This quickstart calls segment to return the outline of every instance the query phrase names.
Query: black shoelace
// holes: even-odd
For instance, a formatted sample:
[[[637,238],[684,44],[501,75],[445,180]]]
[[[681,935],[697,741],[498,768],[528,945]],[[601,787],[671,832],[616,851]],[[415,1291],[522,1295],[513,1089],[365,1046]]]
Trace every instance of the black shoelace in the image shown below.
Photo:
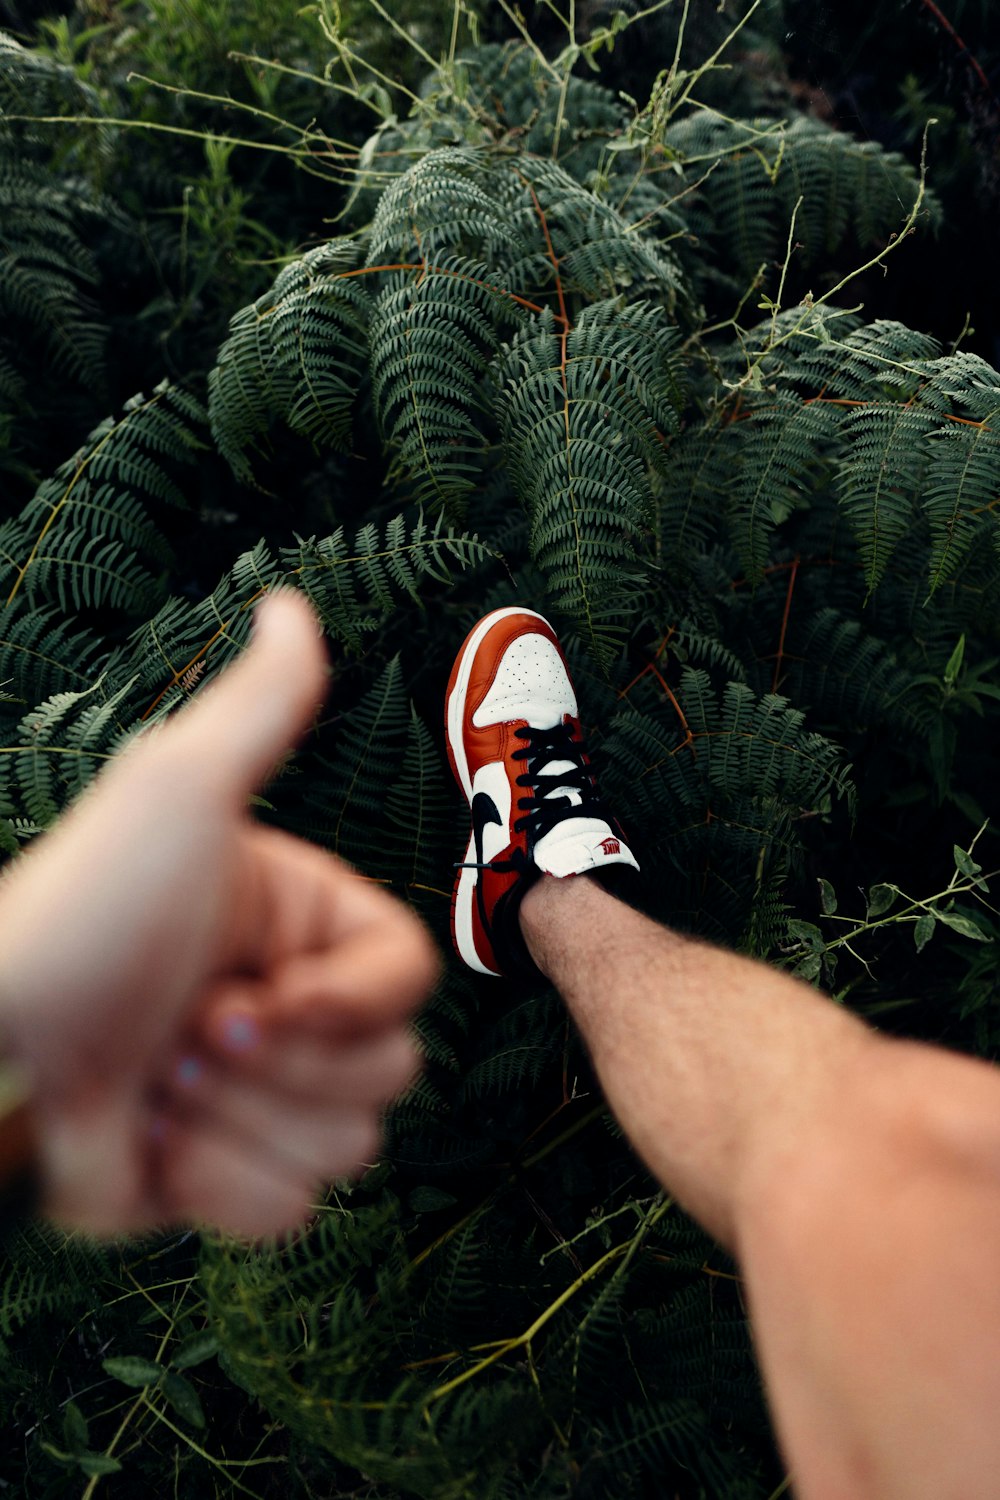
[[[529,828],[531,845],[536,843],[568,816],[587,816],[600,808],[592,773],[581,746],[573,737],[571,725],[563,723],[546,730],[523,727],[515,733],[527,743],[512,755],[514,759],[526,762],[525,771],[515,779],[519,786],[535,788],[536,796],[519,798],[517,804],[524,814],[513,825],[515,833]],[[552,762],[570,762],[573,769],[547,773],[545,767]],[[546,795],[546,781],[559,790],[557,795]],[[579,800],[562,795],[571,792],[579,793]],[[567,810],[567,801],[571,802],[572,811]]]
[[[513,759],[525,762],[525,769],[516,779],[517,786],[534,789],[536,795],[519,797],[516,805],[521,815],[513,823],[513,833],[529,831],[529,849],[561,822],[571,816],[605,816],[582,747],[573,737],[571,725],[564,723],[549,729],[540,729],[524,726],[515,734],[526,743],[513,754]],[[457,868],[489,868],[498,873],[525,869],[532,863],[519,846],[508,861],[495,859],[487,863],[467,862]],[[555,762],[570,763],[570,768],[549,773],[544,768]],[[557,789],[558,795],[546,794]]]

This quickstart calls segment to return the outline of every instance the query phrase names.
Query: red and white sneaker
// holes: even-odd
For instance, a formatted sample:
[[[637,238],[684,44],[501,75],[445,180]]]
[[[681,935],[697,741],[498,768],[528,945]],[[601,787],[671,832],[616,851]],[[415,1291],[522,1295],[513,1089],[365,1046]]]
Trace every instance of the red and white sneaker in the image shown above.
[[[560,877],[599,871],[616,864],[639,868],[622,835],[601,805],[582,741],[576,694],[554,630],[540,614],[511,606],[485,615],[467,636],[452,669],[446,696],[446,733],[451,768],[471,807],[472,829],[466,859],[459,867],[452,903],[452,935],[458,954],[472,970],[493,976],[534,969],[520,930],[518,911],[523,894],[543,872]]]

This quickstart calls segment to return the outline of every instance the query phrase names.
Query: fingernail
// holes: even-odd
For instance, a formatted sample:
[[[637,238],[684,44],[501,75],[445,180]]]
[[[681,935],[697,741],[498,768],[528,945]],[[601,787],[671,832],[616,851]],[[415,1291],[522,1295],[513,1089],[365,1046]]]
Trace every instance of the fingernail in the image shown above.
[[[177,1066],[175,1076],[177,1084],[182,1087],[190,1087],[197,1083],[203,1072],[202,1063],[195,1057],[189,1056],[182,1059]]]
[[[245,1016],[233,1016],[226,1021],[223,1030],[223,1039],[226,1046],[235,1051],[245,1052],[257,1045],[260,1038],[259,1029],[255,1021]]]

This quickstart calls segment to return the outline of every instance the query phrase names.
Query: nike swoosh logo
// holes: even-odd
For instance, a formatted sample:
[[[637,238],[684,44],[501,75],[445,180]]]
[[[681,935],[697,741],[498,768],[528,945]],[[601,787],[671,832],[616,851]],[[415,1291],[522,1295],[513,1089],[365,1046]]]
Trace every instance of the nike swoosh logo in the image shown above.
[[[477,864],[484,864],[484,831],[488,824],[495,824],[502,826],[503,822],[500,812],[493,798],[482,791],[474,796],[471,807]],[[487,913],[482,869],[476,875],[475,897],[481,924],[484,933],[492,946],[492,933]]]
[[[474,796],[471,806],[474,839],[477,863],[484,863],[484,830],[490,824],[502,825],[502,817],[494,799],[485,793],[479,792]]]

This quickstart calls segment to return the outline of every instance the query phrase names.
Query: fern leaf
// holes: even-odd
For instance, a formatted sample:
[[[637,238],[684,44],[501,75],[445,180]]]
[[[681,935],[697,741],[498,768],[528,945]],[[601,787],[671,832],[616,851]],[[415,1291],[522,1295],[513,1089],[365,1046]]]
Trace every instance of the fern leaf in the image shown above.
[[[108,606],[130,616],[148,614],[162,598],[163,578],[172,561],[172,551],[149,515],[150,502],[185,503],[170,468],[191,461],[202,443],[190,424],[190,400],[178,401],[172,388],[164,381],[149,398],[134,398],[117,421],[107,420],[92,433],[82,449],[43,483],[18,518],[0,527],[0,584],[11,602],[22,592],[34,602],[56,602],[65,612]]]
[[[749,575],[756,576],[767,562],[773,529],[787,518],[813,485],[838,422],[832,407],[806,402],[785,393],[771,400],[748,402],[738,420],[725,428],[720,457],[724,463],[728,456],[730,529],[743,566]]]
[[[270,291],[232,318],[229,335],[209,376],[209,415],[215,441],[239,479],[255,484],[250,451],[262,451],[263,439],[276,419],[317,445],[348,452],[352,442],[352,409],[367,358],[368,293],[349,273],[357,264],[358,252],[354,240],[334,240],[307,253],[282,271]]]
[[[955,355],[927,364],[931,384],[949,407],[944,420],[927,441],[928,461],[920,502],[930,523],[932,539],[930,590],[932,595],[946,579],[953,578],[979,536],[987,531],[996,543],[1000,535],[995,515],[1000,494],[1000,374],[975,355]]]
[[[626,220],[613,207],[582,186],[564,168],[550,159],[525,157],[518,162],[510,184],[512,216],[524,241],[536,245],[528,264],[546,271],[546,280],[558,276],[565,292],[577,292],[593,303],[626,293],[631,298],[648,292],[672,312],[687,295],[681,268],[669,247],[648,236],[635,234]],[[517,285],[526,279],[515,264],[511,280]],[[551,239],[552,259],[547,255]]]
[[[386,796],[384,807],[386,823],[386,854],[393,878],[407,885],[432,884],[446,856],[452,840],[451,807],[446,791],[445,774],[429,731],[411,704],[411,721],[406,748],[397,775]]]
[[[57,693],[24,716],[18,730],[19,747],[14,754],[2,756],[6,796],[17,793],[30,820],[42,829],[53,823],[67,805],[87,786],[102,764],[115,757],[130,736],[130,725],[119,720],[119,710],[133,684],[129,681],[111,695],[107,694],[102,677],[88,690]]]
[[[86,222],[118,221],[121,217],[104,199],[93,196],[82,182],[59,178],[32,162],[0,161],[0,304],[8,356],[17,357],[16,339],[38,339],[55,366],[77,382],[95,383],[102,379],[106,330],[95,318],[87,294],[98,278],[93,258],[84,238]]]
[[[807,395],[846,401],[910,401],[925,378],[925,362],[939,351],[936,340],[889,319],[854,326],[825,318],[817,322],[811,310],[789,310],[798,316],[788,320],[794,328],[796,319],[804,324],[801,339],[792,339],[782,355],[786,362],[785,375],[807,386]]]
[[[935,417],[919,406],[873,402],[848,413],[840,430],[846,449],[838,474],[838,495],[843,509],[856,534],[864,561],[869,592],[879,583],[893,551],[910,527],[915,501],[923,486],[927,463],[926,439],[937,425]]]
[[[745,931],[761,881],[785,877],[800,847],[794,824],[805,809],[824,810],[835,797],[853,806],[853,783],[842,750],[829,739],[805,729],[804,715],[771,693],[758,698],[744,683],[727,682],[719,695],[706,671],[685,667],[671,702],[642,683],[630,693],[630,704],[642,703],[642,713],[632,706],[617,714],[602,750],[607,766],[602,778],[625,826],[663,875],[672,870],[673,888],[665,893],[676,921],[712,937],[736,943]]]
[[[531,519],[531,553],[545,574],[556,607],[574,619],[598,660],[606,665],[623,625],[626,601],[637,576],[642,548],[653,515],[649,469],[664,427],[676,430],[677,373],[672,361],[675,335],[655,306],[619,308],[605,302],[585,309],[575,327],[560,336],[546,320],[511,343],[498,362],[498,412],[511,479]]]
[[[903,224],[915,203],[919,187],[916,171],[901,156],[801,115],[787,126],[775,120],[734,120],[709,109],[700,109],[673,122],[664,133],[664,143],[686,163],[685,174],[692,188],[681,209],[700,241],[712,247],[716,258],[737,271],[733,279],[743,285],[784,248],[794,212],[797,252],[807,266],[836,251],[850,237],[863,249],[885,239]],[[937,223],[941,213],[935,197],[925,194],[925,216],[929,223]]]
[[[99,642],[87,632],[76,630],[52,607],[32,610],[20,600],[0,614],[0,680],[11,687],[14,698],[30,705],[70,687],[80,691],[91,684],[100,652]]]
[[[186,696],[182,684],[195,668],[203,672],[202,683],[207,683],[236,658],[249,638],[252,602],[271,587],[289,581],[287,572],[261,540],[256,547],[241,555],[210,596],[196,602],[179,598],[168,599],[151,618],[110,654],[104,668],[108,684],[117,687],[127,681],[134,683],[133,711],[139,711],[141,722],[155,723],[169,714]]]
[[[797,707],[807,711],[810,722],[825,729],[849,724],[858,733],[874,726],[903,728],[907,734],[920,734],[922,727],[916,706],[907,700],[914,683],[886,642],[863,628],[859,621],[834,608],[822,608],[810,613],[788,640],[789,663],[782,681],[782,691]]]
[[[447,527],[440,515],[432,525],[419,513],[414,520],[402,512],[386,524],[384,536],[372,522],[359,530],[351,547],[342,527],[325,539],[300,541],[297,549],[283,549],[282,555],[289,573],[294,573],[318,612],[330,637],[360,650],[364,636],[383,624],[401,595],[420,605],[422,584],[428,579],[447,584],[452,581],[454,568],[470,569],[496,554],[474,535],[458,533]]]
[[[418,260],[430,267],[455,254],[493,264],[505,254],[517,249],[517,242],[499,199],[489,188],[486,154],[473,148],[446,147],[426,153],[383,193],[372,223],[367,260],[369,266]]]
[[[381,876],[388,862],[381,841],[373,841],[372,830],[398,774],[399,761],[405,750],[411,726],[410,706],[402,686],[400,662],[397,656],[347,717],[337,743],[335,758],[318,754],[315,759],[324,774],[317,774],[306,796],[313,836],[369,873]]]
[[[482,404],[478,389],[481,377],[498,344],[491,316],[491,293],[483,284],[482,267],[450,259],[418,276],[394,277],[376,299],[371,318],[371,370],[373,395],[385,441],[396,450],[395,468],[410,480],[416,501],[455,517],[482,473],[486,445],[476,419]]]

